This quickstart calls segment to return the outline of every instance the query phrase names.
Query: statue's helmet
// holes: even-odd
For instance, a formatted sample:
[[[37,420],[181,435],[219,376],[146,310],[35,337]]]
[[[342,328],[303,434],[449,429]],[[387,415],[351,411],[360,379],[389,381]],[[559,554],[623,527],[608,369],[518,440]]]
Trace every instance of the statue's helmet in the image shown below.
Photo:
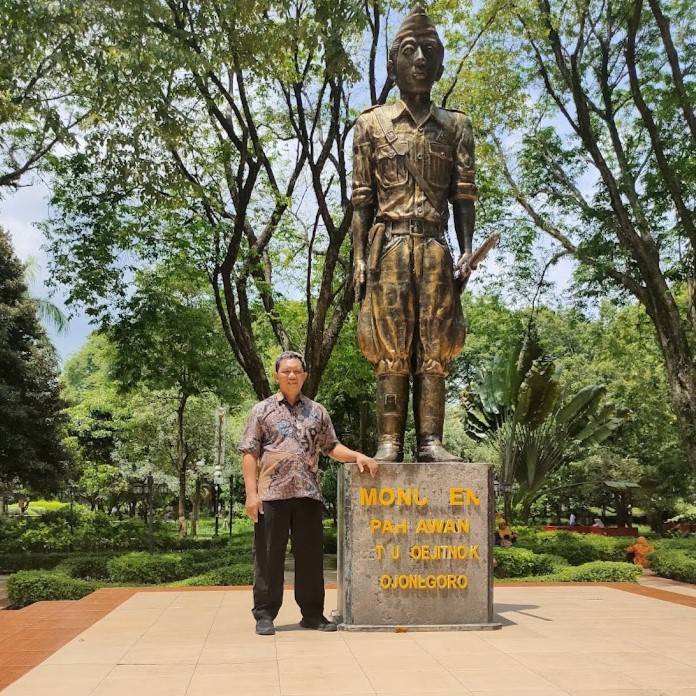
[[[438,73],[438,78],[442,76],[444,53],[444,46],[435,26],[423,7],[418,1],[401,24],[393,40],[389,53],[388,70],[393,77],[400,45],[406,36],[415,35],[421,37],[425,35],[430,36],[436,40],[439,50],[440,65]]]

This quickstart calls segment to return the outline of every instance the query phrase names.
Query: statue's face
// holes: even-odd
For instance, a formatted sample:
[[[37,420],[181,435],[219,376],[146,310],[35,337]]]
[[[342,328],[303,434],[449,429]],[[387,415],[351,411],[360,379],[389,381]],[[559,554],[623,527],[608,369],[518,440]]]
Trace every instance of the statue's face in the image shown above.
[[[414,94],[429,94],[435,82],[440,78],[442,72],[443,48],[432,31],[423,33],[411,33],[406,35],[401,42],[396,58],[396,65],[390,67],[396,82],[402,92]]]

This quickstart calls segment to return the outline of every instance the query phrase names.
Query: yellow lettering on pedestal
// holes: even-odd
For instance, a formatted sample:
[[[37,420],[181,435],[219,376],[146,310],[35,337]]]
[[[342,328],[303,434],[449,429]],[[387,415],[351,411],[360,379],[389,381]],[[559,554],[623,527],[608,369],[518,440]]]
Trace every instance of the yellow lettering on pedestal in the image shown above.
[[[377,505],[377,489],[373,488],[369,489],[369,491],[365,488],[361,486],[360,493],[360,505],[364,506]]]
[[[467,546],[465,545],[453,545],[415,545],[410,547],[409,551],[409,555],[412,560],[452,560],[450,559],[464,560],[468,558],[479,560],[479,549],[478,545]]]
[[[460,534],[464,533],[468,534],[470,531],[470,520],[458,518],[438,519],[422,519],[417,522],[416,533],[428,533],[432,534],[439,533],[455,533]]]
[[[382,545],[376,545],[375,548],[378,560],[382,560],[382,555],[384,550],[384,546]]]
[[[453,574],[443,575],[430,575],[426,576],[416,575],[385,575],[379,577],[379,587],[384,590],[392,589],[443,590],[467,589],[468,585],[468,577],[465,575],[457,575]]]
[[[423,506],[427,504],[428,498],[421,495],[417,488],[399,488],[395,489],[386,487],[378,489],[374,488],[367,489],[363,487],[360,490],[360,506],[376,506],[378,505],[387,507],[395,505],[402,506]]]
[[[480,505],[480,500],[471,488],[455,487],[450,488],[450,506],[476,505]]]

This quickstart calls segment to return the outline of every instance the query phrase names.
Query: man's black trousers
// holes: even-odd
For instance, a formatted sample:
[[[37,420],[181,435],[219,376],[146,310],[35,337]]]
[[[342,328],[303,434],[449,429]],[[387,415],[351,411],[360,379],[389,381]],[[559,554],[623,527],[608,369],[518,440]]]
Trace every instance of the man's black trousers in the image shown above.
[[[322,509],[322,501],[306,498],[292,498],[287,500],[263,501],[264,515],[260,514],[255,529],[254,544],[255,548],[254,597],[253,615],[257,620],[262,618],[275,620],[283,601],[284,567],[286,548],[290,532],[292,536],[292,549],[295,561],[295,599],[300,608],[303,618],[314,620],[323,618],[324,600]]]

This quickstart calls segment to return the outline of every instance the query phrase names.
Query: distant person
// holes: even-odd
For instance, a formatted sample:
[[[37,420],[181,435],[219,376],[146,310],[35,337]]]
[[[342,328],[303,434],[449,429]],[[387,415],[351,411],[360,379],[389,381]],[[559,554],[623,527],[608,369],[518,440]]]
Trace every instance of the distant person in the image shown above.
[[[569,526],[574,527],[572,526],[577,526],[577,521],[576,516],[572,511],[569,516]]]
[[[649,564],[646,556],[655,549],[644,536],[640,536],[636,539],[636,543],[628,547],[626,550],[629,554],[633,554],[633,563],[642,567],[643,568],[648,568]]]
[[[496,544],[501,546],[508,547],[513,545],[517,539],[517,535],[511,527],[509,527],[504,517],[500,513],[496,513]]]
[[[597,517],[598,518],[594,518],[594,522],[592,525],[593,528],[604,528],[605,526],[601,518]]]
[[[271,635],[275,633],[274,621],[283,602],[284,566],[288,537],[291,532],[295,562],[295,597],[302,614],[301,627],[322,631],[336,631],[336,624],[324,618],[322,496],[318,478],[318,464],[320,452],[343,463],[355,462],[361,473],[366,470],[374,477],[379,465],[374,459],[346,447],[338,441],[329,415],[324,407],[302,395],[301,389],[308,376],[303,355],[286,351],[276,359],[274,376],[280,388],[278,392],[253,407],[239,446],[243,454],[242,468],[246,491],[246,512],[255,523],[254,543],[255,563],[253,594],[257,635]]]

